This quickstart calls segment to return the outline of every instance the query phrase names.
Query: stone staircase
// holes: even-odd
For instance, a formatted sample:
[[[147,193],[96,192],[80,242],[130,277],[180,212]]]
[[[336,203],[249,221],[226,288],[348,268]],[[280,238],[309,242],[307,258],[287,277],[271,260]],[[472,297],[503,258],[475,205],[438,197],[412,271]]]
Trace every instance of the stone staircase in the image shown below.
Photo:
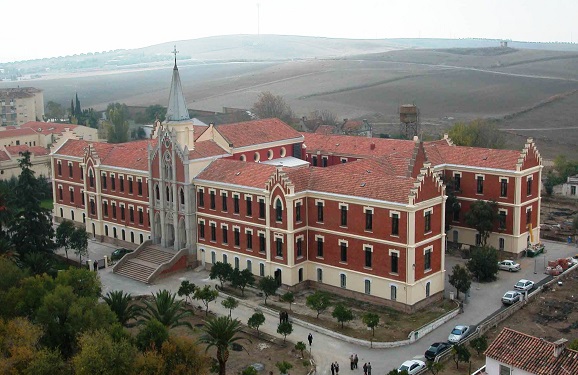
[[[151,244],[147,241],[136,250],[135,252],[125,255],[113,269],[113,272],[122,276],[136,280],[145,283],[150,283],[151,275],[163,264],[170,261],[177,253],[156,245]]]

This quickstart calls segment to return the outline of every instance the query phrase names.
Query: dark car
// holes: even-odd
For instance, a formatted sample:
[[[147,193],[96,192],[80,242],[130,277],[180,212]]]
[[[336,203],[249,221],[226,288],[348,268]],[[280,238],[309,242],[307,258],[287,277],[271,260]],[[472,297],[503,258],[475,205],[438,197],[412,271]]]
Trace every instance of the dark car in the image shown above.
[[[447,349],[451,347],[451,344],[450,344],[446,342],[435,342],[437,343],[433,343],[425,353],[425,355],[424,355],[426,359],[432,361],[434,360],[436,356],[443,352]]]
[[[124,248],[121,248],[114,250],[111,255],[111,260],[113,260],[113,261],[121,259],[125,254],[133,252],[133,250],[131,250]]]

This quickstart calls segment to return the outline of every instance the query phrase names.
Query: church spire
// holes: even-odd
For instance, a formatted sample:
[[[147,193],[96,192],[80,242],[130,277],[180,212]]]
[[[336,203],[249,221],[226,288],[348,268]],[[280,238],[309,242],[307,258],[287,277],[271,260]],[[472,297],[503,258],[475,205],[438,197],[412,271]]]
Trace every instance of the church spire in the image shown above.
[[[172,80],[169,97],[169,101],[167,110],[166,121],[168,123],[172,122],[185,121],[190,119],[185,99],[183,94],[182,89],[181,83],[176,61],[176,56],[178,52],[175,45],[173,52],[172,52],[175,56],[174,58],[175,62],[173,72]]]

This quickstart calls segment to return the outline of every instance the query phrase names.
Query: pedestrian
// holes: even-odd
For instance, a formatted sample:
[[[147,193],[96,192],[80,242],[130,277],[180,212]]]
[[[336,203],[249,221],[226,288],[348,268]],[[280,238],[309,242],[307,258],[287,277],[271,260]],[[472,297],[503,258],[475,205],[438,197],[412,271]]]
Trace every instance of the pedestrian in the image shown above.
[[[308,341],[310,346],[312,345],[313,337],[311,333],[309,333],[308,337]]]
[[[357,354],[354,354],[354,369],[358,369],[358,358]]]
[[[364,375],[367,375],[367,363],[364,363],[363,367]]]
[[[279,318],[280,320],[279,319],[280,324],[283,323],[284,313],[285,312],[281,311],[279,313]]]
[[[352,353],[350,356],[350,370],[353,370],[354,368],[354,356]]]
[[[333,363],[331,363],[331,371],[332,375],[335,375],[335,364]]]
[[[371,364],[372,363],[368,362],[367,367],[367,375],[371,375],[371,370],[372,366],[371,368]]]
[[[285,322],[288,323],[289,321],[289,316],[288,312],[285,312]]]
[[[93,264],[93,269],[96,273],[98,269],[98,262],[96,259]]]
[[[336,361],[335,363],[335,375],[338,375],[339,373],[339,365]]]

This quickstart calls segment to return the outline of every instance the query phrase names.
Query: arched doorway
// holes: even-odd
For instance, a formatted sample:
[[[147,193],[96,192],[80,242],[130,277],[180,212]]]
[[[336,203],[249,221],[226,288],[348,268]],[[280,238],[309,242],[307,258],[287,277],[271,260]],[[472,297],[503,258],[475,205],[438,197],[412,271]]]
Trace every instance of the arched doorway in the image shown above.
[[[184,219],[180,218],[178,226],[178,231],[179,249],[185,248],[187,243],[185,224]]]
[[[156,244],[157,244],[161,243],[162,235],[161,224],[161,220],[159,212],[155,213],[155,227],[154,238],[153,242]]]
[[[281,269],[277,269],[274,273],[274,277],[276,281],[278,286],[280,286],[282,283],[282,273]]]
[[[96,236],[95,225],[96,224],[92,223],[92,228],[93,240]]]
[[[173,224],[167,222],[166,226],[165,237],[166,243],[165,247],[170,247],[174,246],[175,240],[175,232]]]

